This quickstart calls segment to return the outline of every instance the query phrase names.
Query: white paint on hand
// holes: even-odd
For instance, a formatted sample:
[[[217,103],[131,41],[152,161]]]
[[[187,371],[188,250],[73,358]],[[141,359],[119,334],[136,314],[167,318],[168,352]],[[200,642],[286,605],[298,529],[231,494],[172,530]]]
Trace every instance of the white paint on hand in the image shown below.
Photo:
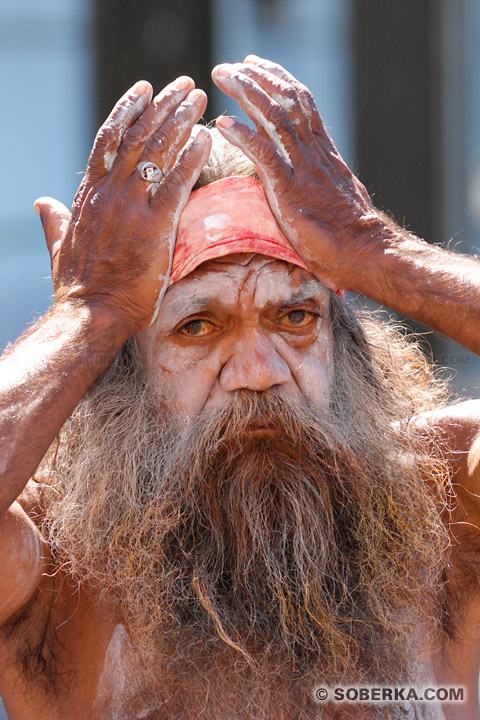
[[[272,99],[288,112],[291,112],[295,106],[295,102],[294,99],[286,97],[278,93],[271,93]]]
[[[148,92],[140,96],[132,95],[133,96],[127,95],[119,101],[123,105],[118,113],[117,119],[111,122],[112,126],[117,126],[123,134],[144,111],[149,103],[149,99]]]
[[[257,125],[259,125],[265,130],[276,147],[282,156],[291,167],[292,165],[292,161],[273,122],[266,119],[257,106],[252,103],[246,96],[243,90],[242,86],[239,87],[242,93],[242,98],[246,111]],[[226,84],[239,84],[235,76],[231,78],[221,78],[222,82]]]
[[[149,94],[146,93],[139,96],[135,95],[129,95],[127,92],[120,100],[100,130],[100,133],[105,126],[115,131],[115,141],[116,149],[105,151],[103,157],[105,170],[109,172],[117,155],[118,147],[122,140],[125,133],[143,113],[149,103]]]
[[[149,328],[153,325],[157,319],[164,296],[167,290],[172,268],[176,235],[169,240],[169,264],[167,272],[163,275],[159,274],[158,279],[160,286],[159,296],[156,303],[154,314],[150,323]],[[181,213],[189,197],[189,190],[185,188],[183,197],[178,205],[173,218],[173,227],[177,229],[179,222]]]
[[[158,182],[154,182],[146,183],[146,191],[150,193],[153,197],[159,189],[160,187],[163,183],[163,178],[162,180]]]
[[[280,153],[289,165],[293,167],[291,159],[280,137],[274,124],[266,119],[255,106],[251,105],[251,112],[252,112],[254,121],[261,125],[266,131]]]
[[[104,165],[107,172],[110,171],[113,165],[115,159],[117,155],[117,151],[108,151],[104,153]]]
[[[165,293],[168,287],[168,281],[171,271],[172,259],[171,257],[170,263],[170,267],[165,275],[158,275],[158,280],[160,285],[159,296],[156,302],[155,307],[154,313],[151,321],[149,327],[153,325],[157,319],[160,311],[161,304],[163,300]]]
[[[269,204],[273,213],[276,218],[279,225],[289,241],[297,252],[298,250],[298,244],[299,238],[291,220],[281,212],[281,209],[277,199],[276,193],[273,185],[270,181],[266,173],[263,182],[263,183]]]

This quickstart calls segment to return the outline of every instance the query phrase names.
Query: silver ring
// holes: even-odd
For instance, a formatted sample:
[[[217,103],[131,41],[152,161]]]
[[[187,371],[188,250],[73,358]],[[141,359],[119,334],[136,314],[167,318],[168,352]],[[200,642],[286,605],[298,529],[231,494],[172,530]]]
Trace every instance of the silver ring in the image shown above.
[[[140,162],[136,167],[138,173],[143,180],[150,183],[155,183],[160,182],[164,179],[164,175],[162,171],[155,163],[148,161],[144,162]]]

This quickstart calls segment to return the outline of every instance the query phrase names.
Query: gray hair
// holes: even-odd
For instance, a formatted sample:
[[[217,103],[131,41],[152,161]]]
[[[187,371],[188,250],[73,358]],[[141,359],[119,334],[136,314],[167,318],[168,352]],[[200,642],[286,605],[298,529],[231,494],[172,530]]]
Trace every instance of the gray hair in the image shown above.
[[[194,188],[197,189],[218,180],[228,177],[240,175],[243,176],[252,176],[259,180],[254,163],[238,148],[225,139],[216,128],[211,127],[206,130],[208,130],[212,139],[212,145],[210,154],[207,162],[204,167]]]

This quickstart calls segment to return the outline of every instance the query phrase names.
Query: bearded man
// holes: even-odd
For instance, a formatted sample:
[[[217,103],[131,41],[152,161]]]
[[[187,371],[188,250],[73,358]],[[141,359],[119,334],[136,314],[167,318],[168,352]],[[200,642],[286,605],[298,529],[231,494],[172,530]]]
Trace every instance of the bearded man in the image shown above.
[[[37,201],[52,261],[55,301],[48,313],[7,351],[1,362],[1,636],[0,689],[10,719],[67,718],[73,720],[190,719],[423,718],[472,720],[479,717],[478,682],[480,651],[478,553],[480,425],[478,402],[447,404],[447,392],[413,341],[385,322],[353,311],[344,301],[343,290],[359,292],[437,329],[477,352],[480,347],[480,286],[478,262],[429,245],[404,232],[373,208],[367,192],[342,161],[326,132],[309,91],[277,64],[250,55],[242,65],[219,65],[212,74],[219,88],[238,100],[257,130],[226,117],[217,119],[218,132],[196,127],[207,100],[190,78],[180,77],[152,100],[149,83],[139,82],[120,100],[98,134],[71,213],[51,198]],[[445,696],[347,703],[318,689],[356,686],[460,687],[464,702],[443,703]]]

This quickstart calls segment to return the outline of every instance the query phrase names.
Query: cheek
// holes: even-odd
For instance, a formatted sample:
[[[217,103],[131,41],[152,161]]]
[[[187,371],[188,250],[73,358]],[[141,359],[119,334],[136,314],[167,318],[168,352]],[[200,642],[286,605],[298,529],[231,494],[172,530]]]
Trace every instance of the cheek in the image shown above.
[[[193,359],[188,351],[176,346],[167,346],[154,353],[150,348],[145,354],[142,353],[147,373],[155,388],[165,399],[168,405],[177,415],[180,423],[187,422],[195,417],[203,407],[209,395],[216,376],[212,363],[198,358]]]
[[[331,373],[328,363],[325,363],[324,359],[308,354],[303,359],[298,367],[297,376],[297,381],[303,395],[315,406],[322,407],[328,404],[331,392]]]
[[[291,347],[286,343],[279,345],[278,350],[289,366],[295,383],[302,394],[313,404],[319,407],[327,405],[330,398],[333,379],[333,348],[331,330],[329,326],[319,329],[315,339],[307,349],[299,350]]]

